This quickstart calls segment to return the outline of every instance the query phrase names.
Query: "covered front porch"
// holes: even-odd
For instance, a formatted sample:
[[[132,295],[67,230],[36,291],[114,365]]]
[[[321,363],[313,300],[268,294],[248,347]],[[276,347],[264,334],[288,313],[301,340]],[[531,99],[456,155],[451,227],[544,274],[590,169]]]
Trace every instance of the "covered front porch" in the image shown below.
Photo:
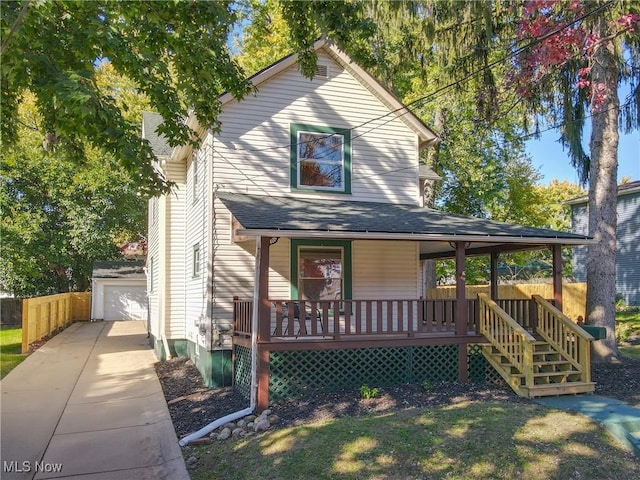
[[[258,408],[267,408],[273,391],[274,373],[281,364],[301,363],[287,359],[285,352],[319,352],[312,364],[314,369],[324,361],[332,374],[349,376],[349,371],[374,351],[381,356],[370,363],[371,370],[386,369],[387,362],[408,363],[416,356],[424,358],[418,377],[403,373],[389,373],[395,377],[413,381],[430,373],[429,369],[447,369],[449,379],[466,382],[477,373],[478,358],[482,357],[520,394],[535,396],[558,390],[543,385],[566,383],[581,384],[571,392],[592,387],[589,376],[588,335],[562,314],[562,246],[589,243],[588,237],[450,215],[416,207],[356,202],[338,202],[320,207],[311,200],[284,201],[277,199],[225,194],[220,198],[233,215],[233,238],[238,242],[255,239],[255,285],[253,298],[234,298],[234,325],[233,342],[237,385],[245,383],[249,377],[248,354],[255,355],[255,385],[248,388],[248,394],[255,388]],[[420,298],[395,298],[312,300],[297,298],[270,298],[269,293],[270,247],[280,238],[296,239],[391,240],[418,242],[421,260],[455,258],[456,298],[451,300]],[[497,266],[500,252],[551,248],[553,260],[553,299],[497,299]],[[491,259],[491,295],[465,299],[465,258],[473,255],[489,255]],[[347,362],[334,365],[327,356],[339,351],[362,352]],[[294,382],[295,372],[279,374],[278,383]],[[551,344],[550,351],[540,347],[542,343]],[[412,353],[399,355],[400,348]]]

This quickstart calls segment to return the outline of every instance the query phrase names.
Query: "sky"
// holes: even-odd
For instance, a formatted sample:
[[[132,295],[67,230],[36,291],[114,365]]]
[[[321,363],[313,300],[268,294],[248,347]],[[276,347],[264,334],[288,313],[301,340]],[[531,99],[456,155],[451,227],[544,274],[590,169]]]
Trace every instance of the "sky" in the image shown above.
[[[527,141],[527,151],[532,158],[534,167],[539,170],[543,177],[538,183],[542,185],[548,185],[553,179],[566,180],[578,184],[578,177],[575,169],[571,166],[568,153],[557,140],[559,136],[558,132],[552,130],[543,133],[539,140],[535,139]],[[619,144],[618,163],[618,182],[629,176],[631,181],[640,180],[640,133],[636,131],[626,135],[621,135]],[[585,130],[585,147],[588,147],[588,136]]]

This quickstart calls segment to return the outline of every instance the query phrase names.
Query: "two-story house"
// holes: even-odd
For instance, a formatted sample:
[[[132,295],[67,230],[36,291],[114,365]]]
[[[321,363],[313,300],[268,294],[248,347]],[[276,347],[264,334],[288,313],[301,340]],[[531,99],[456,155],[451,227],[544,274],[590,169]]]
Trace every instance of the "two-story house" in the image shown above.
[[[193,113],[186,121],[200,134],[200,148],[182,147],[169,149],[155,131],[162,118],[146,113],[142,133],[157,150],[161,172],[177,186],[173,193],[150,200],[147,268],[151,338],[160,357],[168,351],[192,358],[210,385],[220,386],[234,383],[248,398],[257,392],[259,405],[316,388],[434,379],[465,380],[473,376],[485,377],[487,365],[482,359],[482,344],[488,342],[480,329],[479,312],[485,306],[476,299],[464,299],[464,257],[470,255],[490,255],[495,260],[500,251],[551,247],[560,272],[560,246],[588,242],[584,236],[450,215],[421,207],[423,187],[435,175],[420,162],[420,152],[438,142],[438,136],[372,77],[335,47],[319,40],[315,46],[318,56],[318,71],[312,80],[302,76],[292,55],[251,77],[258,93],[239,102],[229,95],[222,96],[221,129],[217,132],[201,129]],[[424,298],[421,262],[439,258],[457,258],[458,299],[432,302]],[[561,305],[561,278],[555,277],[556,301]],[[523,317],[520,329],[533,328],[533,319]]]

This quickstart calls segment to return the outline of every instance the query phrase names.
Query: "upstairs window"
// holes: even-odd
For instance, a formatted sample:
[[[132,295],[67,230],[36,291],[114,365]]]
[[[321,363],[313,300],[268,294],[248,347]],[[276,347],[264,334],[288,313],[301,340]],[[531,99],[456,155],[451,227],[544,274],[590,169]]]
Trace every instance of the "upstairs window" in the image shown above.
[[[323,191],[342,193],[351,193],[351,173],[350,130],[342,128],[324,127],[292,124],[291,129],[291,185],[292,189]]]

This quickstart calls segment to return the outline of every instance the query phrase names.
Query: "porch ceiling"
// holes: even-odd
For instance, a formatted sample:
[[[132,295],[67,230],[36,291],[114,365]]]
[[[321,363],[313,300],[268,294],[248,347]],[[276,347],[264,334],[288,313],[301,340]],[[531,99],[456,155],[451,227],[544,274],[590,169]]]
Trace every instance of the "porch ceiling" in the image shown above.
[[[455,242],[465,242],[467,254],[485,254],[494,251],[509,251],[535,249],[554,244],[567,245],[577,245],[593,243],[589,237],[575,234],[444,213],[436,210],[407,205],[327,199],[260,196],[219,192],[217,196],[230,211],[235,219],[233,232],[238,238],[263,236],[293,238],[324,238],[420,241],[421,258],[445,258],[455,255]]]

